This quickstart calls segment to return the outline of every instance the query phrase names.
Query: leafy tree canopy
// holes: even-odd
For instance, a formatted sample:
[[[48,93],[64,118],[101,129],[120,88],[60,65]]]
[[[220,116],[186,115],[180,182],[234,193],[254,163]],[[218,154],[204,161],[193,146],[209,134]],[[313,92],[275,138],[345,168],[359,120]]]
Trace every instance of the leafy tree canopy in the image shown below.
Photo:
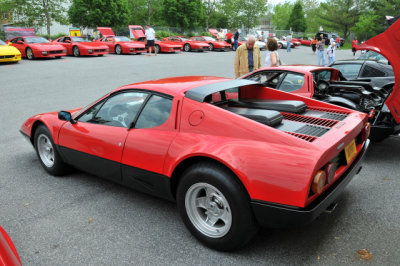
[[[292,31],[299,32],[303,32],[306,30],[307,26],[307,24],[302,6],[300,2],[301,1],[297,1],[293,7],[292,11],[290,15],[288,23],[286,27],[288,29],[292,28]]]

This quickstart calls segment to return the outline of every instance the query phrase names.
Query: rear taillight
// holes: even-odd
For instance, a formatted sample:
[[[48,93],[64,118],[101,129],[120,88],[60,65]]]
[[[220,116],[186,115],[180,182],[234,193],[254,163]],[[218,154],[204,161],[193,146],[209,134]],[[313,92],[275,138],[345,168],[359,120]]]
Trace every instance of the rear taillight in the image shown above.
[[[326,183],[326,172],[321,170],[319,171],[318,171],[314,177],[312,184],[312,192],[316,194],[320,194],[323,190],[324,187]]]
[[[328,163],[324,168],[324,170],[327,176],[327,182],[328,184],[332,184],[334,180],[335,175],[337,167],[336,168],[336,164],[332,163]]]
[[[362,140],[365,141],[367,140],[370,135],[371,128],[371,124],[368,122],[367,122],[364,127],[362,133]]]

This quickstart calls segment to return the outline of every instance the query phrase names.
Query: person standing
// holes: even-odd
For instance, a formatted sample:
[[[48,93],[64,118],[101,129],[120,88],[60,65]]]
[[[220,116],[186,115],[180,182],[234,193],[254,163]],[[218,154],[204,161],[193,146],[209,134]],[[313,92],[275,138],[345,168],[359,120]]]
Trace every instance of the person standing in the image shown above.
[[[232,39],[233,35],[229,29],[228,32],[226,35],[226,41],[230,44],[232,44]]]
[[[311,42],[311,46],[314,56],[316,52],[316,46],[318,42],[317,38],[315,35]]]
[[[279,57],[278,50],[277,52],[278,46],[278,45],[277,41],[273,38],[269,38],[267,41],[267,53],[265,61],[265,67],[273,67],[277,66],[282,65],[282,63]]]
[[[318,41],[317,46],[317,51],[318,61],[318,65],[325,66],[325,55],[324,51],[325,47],[325,40],[326,39],[322,38]]]
[[[146,29],[145,33],[146,39],[147,42],[146,42],[148,49],[148,56],[151,56],[152,50],[154,47],[155,33],[154,29],[149,26],[151,25],[146,25]],[[156,57],[157,53],[155,49],[154,50],[155,55]]]
[[[238,29],[235,29],[234,34],[234,38],[233,36],[234,40],[234,50],[236,51],[238,47],[238,43],[239,35]]]
[[[356,36],[352,42],[352,48],[353,56],[355,56],[357,50],[358,42],[357,38]]]
[[[256,40],[254,36],[250,35],[245,43],[240,46],[236,51],[234,65],[235,77],[238,78],[241,76],[258,69],[261,68],[261,55],[259,47],[255,44]]]
[[[340,39],[339,35],[336,39],[336,48],[339,49],[340,47]]]
[[[328,47],[327,51],[328,59],[328,63],[329,65],[333,63],[334,63],[335,59],[335,56],[336,44],[335,42],[331,42],[333,43]]]
[[[329,44],[331,45],[334,41],[334,38],[332,37],[331,36]]]
[[[264,42],[266,42],[266,39],[263,31],[262,30],[260,37],[259,36],[259,41]]]
[[[220,28],[220,31],[217,36],[217,39],[220,41],[224,41],[225,39],[225,35],[222,28],[221,30]]]
[[[290,32],[289,34],[286,38],[287,46],[287,52],[291,52],[291,47],[292,37]]]

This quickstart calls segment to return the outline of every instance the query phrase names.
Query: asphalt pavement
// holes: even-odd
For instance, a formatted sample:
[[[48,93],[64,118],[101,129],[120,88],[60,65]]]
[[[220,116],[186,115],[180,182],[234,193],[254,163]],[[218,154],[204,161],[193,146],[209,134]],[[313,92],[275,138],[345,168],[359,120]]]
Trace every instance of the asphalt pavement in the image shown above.
[[[24,120],[37,113],[77,108],[88,104],[108,92],[122,85],[152,79],[175,76],[192,75],[205,75],[233,77],[234,52],[191,52],[178,54],[161,54],[149,57],[144,55],[107,55],[103,57],[66,57],[61,59],[22,61],[17,64],[0,65],[0,122],[1,126],[0,145],[0,225],[6,229],[13,240],[24,265],[344,265],[398,265],[400,260],[400,137],[391,137],[379,143],[372,143],[361,173],[355,177],[339,198],[336,210],[330,214],[325,213],[312,223],[304,227],[284,229],[263,229],[244,250],[228,253],[211,250],[201,245],[185,228],[174,204],[78,171],[63,177],[53,177],[46,173],[40,165],[33,148],[19,133],[19,129]],[[278,51],[285,64],[315,64],[318,60],[309,47],[300,47],[287,54],[285,50]],[[337,59],[352,58],[351,50],[338,50]],[[356,251],[366,249],[373,255],[369,260],[362,259]]]

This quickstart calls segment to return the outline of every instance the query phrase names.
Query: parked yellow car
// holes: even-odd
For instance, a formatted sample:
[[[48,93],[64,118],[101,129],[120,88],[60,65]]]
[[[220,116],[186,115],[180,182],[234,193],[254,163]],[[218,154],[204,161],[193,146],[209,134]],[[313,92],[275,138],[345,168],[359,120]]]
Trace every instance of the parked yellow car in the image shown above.
[[[0,40],[0,62],[17,62],[21,60],[21,54],[17,48],[7,45],[4,41]]]

